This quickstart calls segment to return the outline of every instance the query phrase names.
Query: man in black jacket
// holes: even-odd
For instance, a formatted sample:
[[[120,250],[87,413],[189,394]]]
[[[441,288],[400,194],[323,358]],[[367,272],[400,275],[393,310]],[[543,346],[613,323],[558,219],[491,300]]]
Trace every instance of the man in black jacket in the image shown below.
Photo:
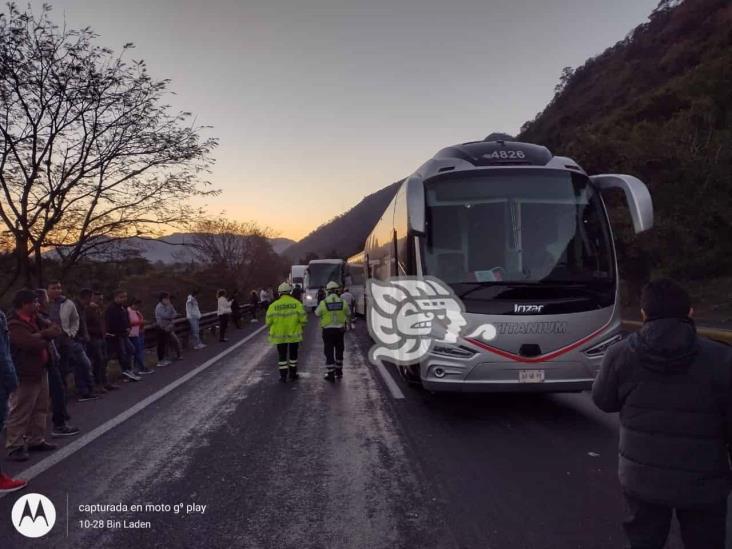
[[[643,289],[641,300],[643,323],[642,329],[609,349],[593,387],[593,401],[605,412],[620,412],[619,475],[628,513],[624,525],[630,548],[663,548],[668,535],[672,513],[676,511],[686,549],[724,549],[727,501],[730,488],[730,468],[727,444],[732,438],[732,348],[697,336],[689,296],[679,285],[667,278],[649,282]]]
[[[127,301],[127,293],[123,290],[116,290],[113,295],[113,301],[107,308],[105,312],[105,319],[107,346],[111,354],[117,357],[121,370],[121,374],[131,381],[139,382],[142,378],[132,370],[132,358],[134,349],[129,339],[130,326],[129,315],[126,305]]]

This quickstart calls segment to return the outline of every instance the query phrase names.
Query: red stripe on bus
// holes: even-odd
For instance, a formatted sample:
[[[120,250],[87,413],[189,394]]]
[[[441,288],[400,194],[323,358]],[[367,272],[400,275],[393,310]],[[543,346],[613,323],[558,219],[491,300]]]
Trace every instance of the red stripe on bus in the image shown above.
[[[492,346],[473,338],[466,338],[466,341],[482,349],[486,350],[503,357],[517,362],[530,363],[539,363],[548,361],[567,353],[573,350],[587,342],[601,333],[610,325],[612,318],[603,326],[594,332],[583,338],[567,346],[547,354],[536,357],[524,357]]]

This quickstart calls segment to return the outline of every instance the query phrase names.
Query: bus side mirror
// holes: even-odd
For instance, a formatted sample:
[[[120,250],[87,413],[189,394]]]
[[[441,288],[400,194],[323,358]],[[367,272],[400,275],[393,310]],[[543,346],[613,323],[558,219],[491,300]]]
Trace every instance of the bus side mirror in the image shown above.
[[[418,235],[424,235],[426,230],[425,217],[425,199],[424,186],[421,178],[413,176],[406,180],[406,201],[408,216],[409,230]]]
[[[590,176],[590,180],[595,187],[600,190],[613,189],[620,189],[624,192],[630,213],[635,233],[639,233],[652,228],[654,215],[652,199],[646,185],[638,179],[630,175],[612,174],[604,174],[600,175]]]

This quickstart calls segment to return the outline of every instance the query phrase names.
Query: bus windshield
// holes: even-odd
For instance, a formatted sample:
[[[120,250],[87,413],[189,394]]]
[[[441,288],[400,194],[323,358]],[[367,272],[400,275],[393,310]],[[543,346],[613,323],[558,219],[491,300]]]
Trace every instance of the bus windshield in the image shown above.
[[[427,214],[427,235],[425,247],[425,273],[435,276],[452,285],[466,284],[491,286],[585,284],[614,283],[614,264],[609,230],[602,202],[585,175],[559,170],[513,168],[509,169],[449,174],[439,176],[425,182]]]
[[[342,283],[342,263],[317,263],[308,265],[308,284],[310,288],[324,287],[331,281]]]

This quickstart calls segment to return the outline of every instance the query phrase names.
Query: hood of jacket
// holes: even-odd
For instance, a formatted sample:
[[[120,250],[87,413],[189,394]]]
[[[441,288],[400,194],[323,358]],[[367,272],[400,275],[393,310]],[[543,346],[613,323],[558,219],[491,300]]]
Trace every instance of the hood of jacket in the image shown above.
[[[671,318],[665,318],[645,322],[640,330],[630,336],[630,344],[639,358],[642,365],[651,370],[671,373],[687,371],[699,349],[695,324],[691,319]]]

